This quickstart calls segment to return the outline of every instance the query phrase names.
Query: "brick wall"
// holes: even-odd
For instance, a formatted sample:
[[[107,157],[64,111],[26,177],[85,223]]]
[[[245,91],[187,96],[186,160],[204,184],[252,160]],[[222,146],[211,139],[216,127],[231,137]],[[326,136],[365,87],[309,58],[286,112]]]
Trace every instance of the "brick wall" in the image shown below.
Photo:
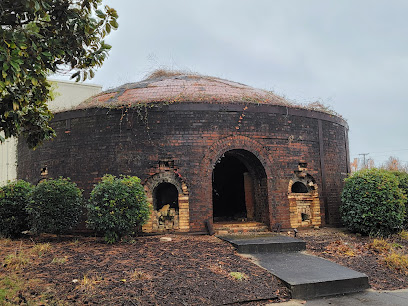
[[[322,220],[334,225],[339,223],[338,209],[343,180],[347,171],[347,124],[340,118],[317,112],[307,110],[265,105],[182,103],[175,103],[151,108],[121,109],[92,109],[72,111],[57,114],[52,123],[58,136],[35,151],[28,150],[22,141],[18,146],[18,177],[34,183],[41,179],[41,169],[47,167],[49,177],[67,176],[77,183],[88,195],[93,185],[106,173],[117,175],[126,174],[139,176],[144,181],[161,170],[166,162],[185,182],[189,192],[190,231],[205,231],[205,220],[212,220],[212,170],[217,160],[227,151],[235,150],[250,167],[256,180],[256,190],[255,200],[258,207],[258,219],[271,227],[278,222],[284,227],[290,227],[288,184],[301,159],[307,162],[308,173],[314,177],[319,188]],[[322,174],[325,179],[323,185]]]

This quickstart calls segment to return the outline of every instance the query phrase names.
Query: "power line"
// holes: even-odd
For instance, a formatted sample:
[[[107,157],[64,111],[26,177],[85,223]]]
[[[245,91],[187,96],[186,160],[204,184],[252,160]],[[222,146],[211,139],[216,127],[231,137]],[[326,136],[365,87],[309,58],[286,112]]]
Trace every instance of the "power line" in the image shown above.
[[[408,149],[397,149],[397,150],[381,151],[373,152],[368,153],[370,154],[385,153],[393,152],[402,151],[408,151]]]

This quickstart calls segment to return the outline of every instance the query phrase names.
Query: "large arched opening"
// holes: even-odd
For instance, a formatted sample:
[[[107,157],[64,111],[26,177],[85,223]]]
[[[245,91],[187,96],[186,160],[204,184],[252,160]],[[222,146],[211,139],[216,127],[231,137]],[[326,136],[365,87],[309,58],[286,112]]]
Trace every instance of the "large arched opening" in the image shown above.
[[[268,223],[268,206],[267,183],[267,178],[264,167],[256,156],[251,152],[241,149],[235,149],[225,152],[215,163],[212,175],[212,190],[213,214],[214,222],[256,221]]]

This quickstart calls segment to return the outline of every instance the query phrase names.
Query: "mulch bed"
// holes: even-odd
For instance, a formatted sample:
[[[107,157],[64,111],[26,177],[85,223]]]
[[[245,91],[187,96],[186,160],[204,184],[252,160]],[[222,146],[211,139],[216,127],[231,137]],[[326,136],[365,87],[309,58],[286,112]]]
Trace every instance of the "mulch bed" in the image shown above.
[[[384,257],[390,252],[378,251],[372,248],[373,238],[351,233],[343,229],[327,228],[316,230],[303,230],[298,232],[298,237],[307,242],[307,251],[313,254],[330,260],[352,269],[366,274],[369,278],[369,282],[372,289],[381,290],[390,290],[408,288],[408,275],[406,270],[392,268],[388,267],[384,261]],[[408,240],[401,239],[397,234],[385,240],[393,246],[394,251],[398,253],[408,253]]]
[[[17,240],[0,239],[0,298],[6,275],[23,283],[10,302],[23,305],[27,301],[37,305],[47,305],[55,303],[59,305],[79,305],[90,304],[113,305],[264,305],[268,303],[287,301],[290,297],[289,292],[280,281],[247,259],[239,256],[231,245],[214,237],[208,236],[178,235],[167,235],[172,241],[160,241],[161,236],[135,237],[128,241],[112,245],[105,244],[101,238],[94,237],[70,236],[57,237],[48,235]],[[370,284],[373,289],[399,289],[408,287],[408,276],[406,271],[388,267],[383,259],[390,252],[375,250],[372,246],[374,238],[360,236],[341,229],[326,228],[317,230],[300,230],[297,236],[307,242],[307,251],[368,275]],[[396,235],[386,240],[397,253],[406,253],[408,249],[408,241],[401,238]],[[7,264],[5,259],[8,254],[23,255],[30,260],[20,269],[13,267],[12,263]],[[232,276],[230,272],[240,272],[245,279],[239,280]]]
[[[24,290],[20,290],[13,302],[20,303],[33,300],[45,305],[57,301],[69,304],[134,305],[262,305],[269,302],[278,302],[288,300],[289,296],[288,291],[279,280],[248,260],[237,255],[233,247],[217,238],[209,236],[167,235],[173,239],[167,242],[160,241],[161,236],[138,237],[125,243],[106,245],[100,238],[90,237],[66,237],[43,236],[35,238],[18,240],[0,240],[0,259],[3,263],[0,267],[0,278],[13,273],[28,282]],[[19,270],[4,264],[5,257],[10,253],[19,254],[26,254],[31,261]],[[42,243],[50,243],[49,251],[33,253],[33,247]],[[245,274],[246,279],[238,280],[231,276],[229,272],[239,272]]]

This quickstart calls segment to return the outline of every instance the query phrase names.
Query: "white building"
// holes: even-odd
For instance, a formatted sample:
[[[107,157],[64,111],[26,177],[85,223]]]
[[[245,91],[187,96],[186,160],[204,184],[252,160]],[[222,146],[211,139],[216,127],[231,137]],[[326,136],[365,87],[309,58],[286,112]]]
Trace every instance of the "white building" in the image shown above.
[[[55,99],[47,104],[52,112],[61,112],[73,108],[88,98],[101,92],[103,86],[62,81],[50,80],[54,89]],[[8,138],[5,143],[0,144],[0,186],[5,184],[8,181],[16,180],[17,175],[17,153],[16,149],[17,143],[17,139],[13,138]]]

